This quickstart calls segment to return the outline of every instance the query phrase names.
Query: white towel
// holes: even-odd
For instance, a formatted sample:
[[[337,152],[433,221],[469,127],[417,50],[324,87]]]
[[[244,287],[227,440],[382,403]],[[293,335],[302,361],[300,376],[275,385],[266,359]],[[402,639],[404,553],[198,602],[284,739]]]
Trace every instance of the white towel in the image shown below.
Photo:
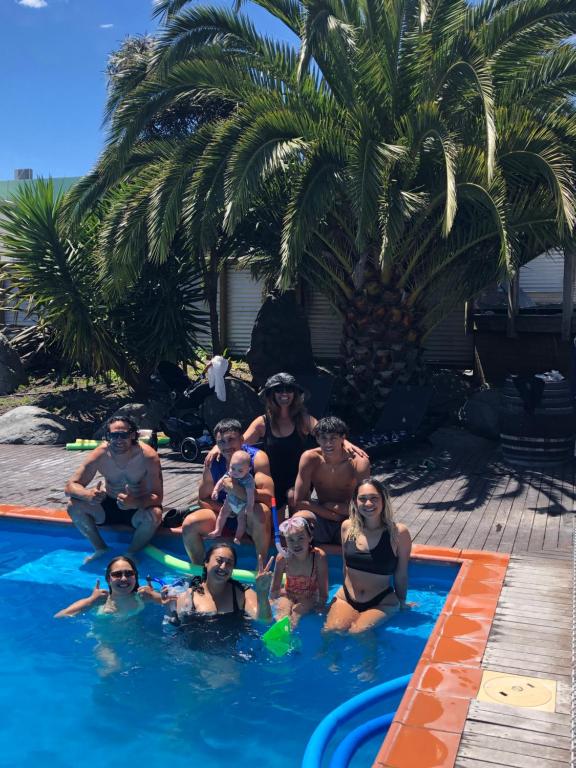
[[[228,362],[224,357],[217,355],[210,361],[207,373],[209,385],[211,389],[215,389],[216,396],[221,401],[226,401],[226,391],[224,378],[229,366]]]

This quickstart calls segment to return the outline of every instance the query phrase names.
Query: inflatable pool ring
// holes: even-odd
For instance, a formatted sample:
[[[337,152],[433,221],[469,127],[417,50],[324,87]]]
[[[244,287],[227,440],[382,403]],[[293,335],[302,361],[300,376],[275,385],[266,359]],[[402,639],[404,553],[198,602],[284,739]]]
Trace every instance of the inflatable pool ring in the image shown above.
[[[190,563],[165,552],[152,545],[148,545],[144,550],[147,555],[168,568],[187,574],[201,576],[203,571],[203,566]],[[254,584],[256,576],[256,572],[242,569],[234,569],[232,576],[235,579],[243,583]]]

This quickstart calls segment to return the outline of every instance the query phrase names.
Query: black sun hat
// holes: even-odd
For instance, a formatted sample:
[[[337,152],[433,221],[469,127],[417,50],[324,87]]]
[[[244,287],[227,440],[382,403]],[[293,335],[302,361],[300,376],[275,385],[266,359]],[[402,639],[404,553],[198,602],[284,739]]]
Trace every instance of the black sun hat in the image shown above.
[[[265,397],[273,390],[280,387],[290,387],[307,397],[308,393],[297,381],[294,376],[286,372],[280,372],[268,378],[264,386],[259,393],[260,397]]]

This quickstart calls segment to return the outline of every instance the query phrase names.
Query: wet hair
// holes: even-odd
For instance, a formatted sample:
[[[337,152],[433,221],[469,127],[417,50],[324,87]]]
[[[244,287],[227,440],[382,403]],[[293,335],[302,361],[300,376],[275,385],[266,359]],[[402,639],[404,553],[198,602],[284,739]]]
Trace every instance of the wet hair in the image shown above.
[[[131,592],[136,592],[139,588],[139,576],[137,566],[134,560],[127,556],[120,556],[116,557],[108,563],[105,574],[105,579],[108,584],[109,588],[109,592],[111,593],[110,582],[110,575],[114,567],[114,564],[120,561],[124,561],[129,563],[133,570],[135,574],[135,584],[134,588]]]
[[[319,420],[316,424],[313,430],[313,435],[316,439],[320,435],[331,434],[335,434],[346,438],[348,434],[348,428],[345,422],[336,416],[327,416]]]
[[[125,423],[128,427],[130,432],[135,434],[132,443],[136,444],[138,442],[139,432],[138,427],[136,423],[132,418],[128,416],[124,416],[120,414],[120,415],[113,416],[108,419],[105,424],[105,434],[109,433],[111,425],[117,422],[121,422]]]
[[[282,384],[282,386],[293,386],[294,390],[294,396],[288,408],[288,414],[290,418],[294,423],[297,433],[303,439],[308,433],[309,416],[304,404],[305,394],[299,387],[294,380],[294,385],[290,384]],[[265,398],[265,413],[270,422],[272,429],[278,428],[278,420],[281,412],[281,408],[278,404],[275,396],[281,383],[280,381],[277,385],[271,387],[265,388],[264,392]],[[277,374],[278,377],[283,376],[288,377],[288,374]]]
[[[392,550],[396,553],[397,549],[398,535],[397,525],[394,519],[394,513],[390,495],[387,487],[379,480],[373,477],[369,477],[358,482],[355,489],[350,505],[349,524],[347,539],[351,541],[355,541],[360,533],[365,530],[365,524],[363,516],[359,512],[357,504],[357,499],[360,488],[366,485],[370,485],[375,488],[382,501],[382,510],[380,516],[380,524],[389,531]]]
[[[223,434],[229,432],[238,432],[241,436],[243,432],[241,424],[239,420],[231,418],[224,418],[219,421],[215,426],[213,430],[213,436],[215,440],[218,433]]]
[[[226,542],[221,542],[213,545],[206,550],[203,566],[202,575],[194,577],[191,582],[190,589],[204,595],[204,589],[203,585],[207,579],[207,565],[213,553],[220,549],[227,549],[232,554],[233,564],[233,568],[236,568],[237,562],[237,551],[232,545]],[[237,583],[231,576],[228,581],[231,582]]]

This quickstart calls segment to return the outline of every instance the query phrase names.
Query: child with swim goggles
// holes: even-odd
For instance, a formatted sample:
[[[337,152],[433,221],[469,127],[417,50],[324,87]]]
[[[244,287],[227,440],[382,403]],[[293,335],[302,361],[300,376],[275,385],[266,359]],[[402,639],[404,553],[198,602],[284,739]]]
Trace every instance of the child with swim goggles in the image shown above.
[[[328,595],[328,573],[327,560],[324,550],[314,546],[310,522],[305,518],[296,515],[280,524],[279,531],[286,544],[284,552],[277,555],[270,597],[275,600],[275,615],[277,620],[289,616],[294,629],[302,615],[321,609],[325,606]],[[284,587],[281,581],[286,577]]]

